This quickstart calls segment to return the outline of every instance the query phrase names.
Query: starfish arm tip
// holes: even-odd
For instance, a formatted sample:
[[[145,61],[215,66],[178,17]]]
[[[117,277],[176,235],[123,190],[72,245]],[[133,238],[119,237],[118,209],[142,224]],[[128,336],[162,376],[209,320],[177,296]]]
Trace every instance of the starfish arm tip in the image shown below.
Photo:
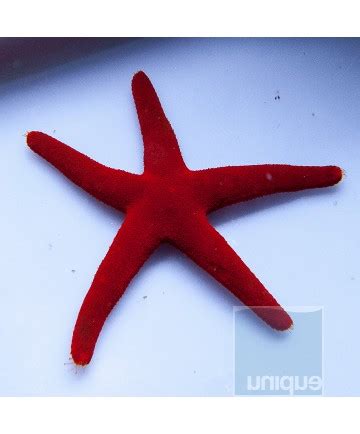
[[[294,324],[290,316],[288,316],[287,320],[283,323],[279,325],[276,329],[277,331],[282,332],[292,332],[294,329]]]
[[[346,176],[346,171],[342,168],[338,167],[336,168],[340,171],[338,183],[343,181],[347,175]]]
[[[26,142],[30,149],[39,154],[39,150],[43,147],[44,147],[44,142],[46,139],[48,144],[48,139],[51,137],[46,134],[39,131],[27,131],[25,135],[26,139]]]
[[[144,71],[140,70],[133,75],[132,82],[132,87],[134,90],[134,87],[139,81],[144,80],[149,80],[148,76],[146,75]]]
[[[77,351],[74,349],[72,349],[71,354],[71,359],[73,363],[77,366],[81,367],[85,367],[90,363],[92,356],[92,352],[91,354],[79,351]]]
[[[25,133],[26,141],[27,145],[31,148],[36,142],[37,134],[39,134],[38,132],[34,131],[28,131]]]
[[[279,332],[285,332],[293,330],[293,321],[289,314],[279,305],[271,305],[267,306],[263,305],[264,306],[260,306],[250,307],[263,321],[273,329]],[[276,304],[277,302],[274,300]]]
[[[329,186],[333,186],[343,181],[346,175],[346,174],[345,170],[338,166],[332,165],[330,166],[325,166],[324,168],[326,172],[324,172],[324,178],[325,182],[324,185],[325,187]]]

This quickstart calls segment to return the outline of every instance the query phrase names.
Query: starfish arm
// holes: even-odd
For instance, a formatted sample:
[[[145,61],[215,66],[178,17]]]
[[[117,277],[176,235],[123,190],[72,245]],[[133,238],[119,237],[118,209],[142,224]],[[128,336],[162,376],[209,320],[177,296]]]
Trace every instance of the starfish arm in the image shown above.
[[[342,178],[343,174],[342,169],[336,166],[301,166],[264,164],[266,165],[234,166],[202,170],[192,172],[194,177],[194,183],[205,206],[208,211],[215,210],[225,206],[263,196],[283,192],[291,192],[315,188],[327,187],[337,184]]]
[[[132,82],[132,90],[142,134],[144,145],[144,170],[161,174],[170,174],[177,170],[186,168],[185,164],[182,157],[175,134],[170,123],[166,117],[156,92],[149,79],[144,72],[140,71],[134,75]]]
[[[99,163],[52,137],[40,132],[33,131],[27,134],[27,143],[32,150],[41,156],[55,167],[69,179],[77,185],[99,200],[107,204],[123,211],[128,207],[141,191],[141,176],[129,173],[125,171],[110,168]]]
[[[159,241],[151,226],[147,225],[142,215],[135,215],[129,212],[99,268],[80,309],[72,337],[71,354],[74,362],[79,365],[85,365],[89,363],[92,357],[98,337],[106,319],[118,301],[133,278],[158,245]]]
[[[274,329],[281,330],[289,329],[292,325],[292,321],[288,314],[284,311],[274,298],[246,265],[233,250],[226,241],[208,222],[205,215],[193,219],[189,219],[183,223],[183,230],[173,239],[173,243],[196,263],[230,291],[242,302],[249,307],[263,320]]]

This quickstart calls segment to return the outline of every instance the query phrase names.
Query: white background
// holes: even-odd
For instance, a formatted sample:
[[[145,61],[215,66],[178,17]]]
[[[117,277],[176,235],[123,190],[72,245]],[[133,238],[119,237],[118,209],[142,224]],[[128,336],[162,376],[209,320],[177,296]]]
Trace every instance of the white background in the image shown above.
[[[186,163],[193,169],[215,166],[266,163],[313,164],[337,164],[345,169],[347,176],[341,185],[332,189],[267,198],[222,210],[211,218],[216,227],[280,302],[284,305],[324,305],[325,394],[334,395],[358,395],[360,390],[358,336],[359,279],[358,264],[360,245],[358,226],[359,216],[359,87],[360,71],[359,42],[342,40],[180,40],[138,41],[93,57],[0,86],[0,186],[3,203],[1,216],[2,276],[0,283],[0,342],[3,352],[0,362],[0,395],[230,395],[233,387],[233,333],[232,312],[237,300],[177,251],[165,246],[155,253],[133,282],[106,322],[90,366],[80,371],[67,364],[72,330],[79,308],[97,267],[122,221],[122,216],[99,203],[78,189],[26,148],[24,133],[30,130],[40,130],[52,135],[103,163],[138,173],[142,171],[142,145],[130,88],[132,74],[141,68],[150,76],[177,135]]]

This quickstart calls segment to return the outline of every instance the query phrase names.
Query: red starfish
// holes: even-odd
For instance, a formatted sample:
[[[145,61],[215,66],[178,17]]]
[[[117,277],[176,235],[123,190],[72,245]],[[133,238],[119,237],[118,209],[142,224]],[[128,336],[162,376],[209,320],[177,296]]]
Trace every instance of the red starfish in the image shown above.
[[[99,200],[127,214],[126,218],[101,264],[81,307],[73,333],[71,352],[75,364],[84,365],[90,363],[99,334],[106,319],[132,279],[161,242],[167,242],[177,247],[230,291],[274,329],[285,330],[291,327],[293,321],[223,238],[208,222],[207,214],[222,207],[270,194],[330,186],[340,182],[343,170],[335,166],[316,167],[312,166],[269,165],[235,166],[192,171],[185,165],[173,130],[163,111],[155,90],[144,72],[139,72],[133,77],[132,89],[144,143],[144,174],[138,175],[107,167],[42,132],[30,132],[27,136],[27,142],[31,149],[47,160],[72,181]]]

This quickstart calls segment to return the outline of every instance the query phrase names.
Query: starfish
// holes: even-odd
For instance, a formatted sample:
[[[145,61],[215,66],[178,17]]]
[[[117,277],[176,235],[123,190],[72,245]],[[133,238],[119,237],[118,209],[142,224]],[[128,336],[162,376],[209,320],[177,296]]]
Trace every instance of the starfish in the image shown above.
[[[33,131],[27,134],[27,143],[32,150],[44,158],[73,182],[97,199],[126,214],[125,219],[97,271],[79,312],[72,337],[71,356],[76,365],[86,365],[91,361],[97,340],[105,321],[133,278],[161,242],[170,243],[185,254],[231,292],[272,328],[282,331],[288,329],[293,325],[290,317],[225,240],[208,221],[207,215],[211,212],[226,206],[271,194],[331,186],[339,182],[343,173],[338,166],[297,166],[278,164],[221,167],[192,171],[185,165],[174,131],[165,115],[155,90],[146,74],[142,70],[133,76],[132,89],[144,145],[144,173],[136,174],[104,166],[63,143],[41,132]]]

